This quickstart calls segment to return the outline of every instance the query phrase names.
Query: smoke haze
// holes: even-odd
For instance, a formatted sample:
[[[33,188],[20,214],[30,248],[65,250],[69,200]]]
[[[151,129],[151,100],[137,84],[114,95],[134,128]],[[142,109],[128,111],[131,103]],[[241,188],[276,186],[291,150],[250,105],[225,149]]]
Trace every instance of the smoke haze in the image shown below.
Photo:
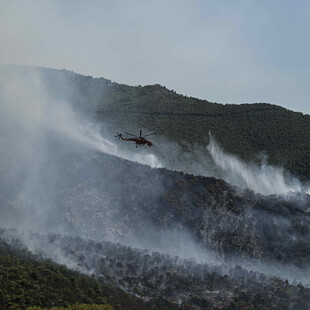
[[[158,227],[151,224],[152,218],[154,206],[146,208],[148,212],[139,217],[135,215],[153,199],[161,196],[167,188],[160,176],[156,175],[155,182],[143,168],[131,168],[131,161],[154,168],[163,167],[193,174],[221,178],[232,184],[265,195],[285,195],[291,192],[307,192],[307,188],[297,180],[287,177],[283,170],[266,164],[260,166],[244,163],[236,157],[224,152],[212,136],[207,150],[196,148],[192,154],[184,154],[179,146],[163,139],[151,152],[148,148],[130,150],[126,144],[117,143],[116,138],[106,135],[104,124],[98,124],[84,115],[69,102],[64,100],[58,100],[51,96],[37,68],[2,68],[0,75],[0,150],[0,199],[4,208],[1,225],[32,231],[65,233],[100,240],[100,238],[151,251],[158,251],[187,259],[193,257],[198,261],[205,261],[214,266],[224,264],[224,259],[207,246],[202,246],[192,234],[181,225],[171,228],[166,223],[171,223],[173,219],[166,217]],[[293,266],[285,272],[280,268],[274,272],[268,264],[245,261],[237,258],[232,262],[233,266],[241,262],[245,266],[276,275],[282,275],[293,280],[293,271],[303,272]],[[46,256],[51,255],[57,261],[78,268],[59,251],[54,251],[54,246],[46,250]],[[272,220],[284,231],[291,223],[276,215]],[[32,249],[39,247],[36,243],[25,235],[25,243]],[[115,161],[114,156],[127,160],[125,165],[118,169],[119,162]],[[125,215],[124,208],[133,205],[130,216]],[[97,167],[107,166],[114,161],[114,166],[101,170]],[[229,232],[234,229],[225,222],[224,228]],[[204,231],[206,240],[214,231]],[[249,212],[248,218],[252,220],[253,213]],[[209,220],[204,219],[206,226]],[[298,240],[306,240],[306,236]],[[142,199],[135,200],[140,195]],[[138,180],[136,185],[133,180]]]
[[[68,102],[57,100],[50,96],[48,90],[43,82],[38,69],[18,67],[1,67],[0,78],[0,123],[1,133],[0,145],[1,149],[0,160],[0,172],[2,176],[2,195],[10,193],[15,212],[24,213],[25,218],[19,222],[19,217],[7,219],[3,218],[4,224],[14,222],[32,229],[53,226],[49,217],[53,211],[56,194],[67,181],[68,177],[64,172],[68,166],[68,161],[75,156],[79,156],[83,162],[94,152],[104,153],[153,167],[160,167],[161,165],[156,156],[146,150],[138,153],[120,147],[109,139],[104,138],[101,133],[102,128],[80,115],[78,111],[74,111]]]

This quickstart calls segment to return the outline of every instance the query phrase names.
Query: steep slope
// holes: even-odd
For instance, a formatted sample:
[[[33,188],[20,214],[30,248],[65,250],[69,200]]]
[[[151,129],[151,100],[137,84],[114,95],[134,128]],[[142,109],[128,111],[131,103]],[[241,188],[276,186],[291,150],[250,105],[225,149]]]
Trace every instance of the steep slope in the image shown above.
[[[101,179],[85,178],[79,184],[62,191],[58,201],[66,215],[68,222],[86,236],[100,240],[102,235],[118,242],[126,243],[126,240],[135,239],[141,247],[146,246],[153,242],[155,248],[156,233],[160,240],[160,234],[179,233],[190,233],[193,241],[197,242],[205,249],[213,250],[217,256],[228,258],[237,255],[244,258],[259,259],[277,263],[293,264],[304,270],[310,267],[310,248],[309,244],[310,228],[310,199],[308,195],[292,193],[285,197],[256,195],[250,191],[243,191],[217,179],[189,175],[164,169],[154,169],[114,158],[113,163],[104,156],[93,158],[91,168],[107,178]],[[111,189],[111,184],[117,184],[118,189]]]
[[[264,103],[247,104],[237,105],[212,103],[207,101],[180,95],[159,85],[133,87],[114,83],[108,80],[82,76],[67,71],[41,70],[52,93],[62,98],[64,97],[80,107],[85,111],[95,113],[98,120],[109,123],[113,128],[136,132],[141,128],[147,128],[160,133],[173,141],[177,141],[185,147],[196,144],[206,146],[209,141],[208,133],[210,130],[226,151],[233,153],[246,160],[253,159],[262,152],[266,154],[270,163],[283,166],[291,172],[299,176],[305,180],[310,178],[310,116],[290,111],[281,107]]]
[[[183,145],[185,149],[195,144],[203,146],[207,145],[209,141],[208,133],[210,130],[226,151],[237,155],[246,160],[258,160],[257,155],[263,153],[268,156],[268,162],[275,165],[283,166],[290,172],[305,180],[310,180],[310,116],[290,111],[278,106],[262,103],[234,105],[230,104],[219,104],[177,94],[173,91],[159,85],[141,86],[130,86],[114,83],[107,79],[84,76],[65,70],[60,70],[37,68],[47,87],[49,94],[58,100],[65,100],[70,102],[80,111],[91,118],[95,118],[116,131],[130,131],[137,132],[142,128],[147,128]],[[19,70],[26,72],[34,69],[30,67],[1,67],[1,75],[4,80],[9,71]]]
[[[28,221],[46,223],[45,229],[64,232],[98,240],[104,239],[147,248],[168,251],[180,256],[180,249],[194,253],[191,244],[197,244],[197,247],[213,253],[215,257],[223,259],[254,259],[279,265],[293,265],[296,269],[296,278],[300,279],[303,272],[308,273],[310,257],[309,237],[310,233],[310,199],[308,195],[292,193],[285,197],[256,195],[250,191],[243,191],[221,180],[184,174],[163,169],[155,169],[111,156],[99,154],[83,157],[71,157],[71,161],[66,163],[66,167],[61,173],[66,177],[58,186],[49,205],[41,206],[35,213],[24,214],[32,209],[18,207],[18,202],[3,194],[1,198],[2,217],[1,224],[7,224],[13,221],[16,228]],[[47,174],[42,182],[47,182],[51,176]],[[43,217],[39,210],[46,212]]]
[[[3,191],[0,204],[2,213],[1,222],[3,226],[13,222],[14,227],[37,227],[26,223],[42,222],[44,229],[89,238],[99,241],[108,240],[103,249],[113,248],[107,257],[105,250],[101,253],[101,246],[93,243],[88,244],[80,239],[68,239],[63,241],[61,236],[52,236],[49,240],[55,248],[50,249],[46,240],[40,241],[36,247],[47,257],[57,259],[58,250],[63,249],[65,257],[74,254],[74,261],[88,270],[96,270],[97,276],[101,273],[115,284],[123,286],[130,291],[151,298],[162,294],[167,299],[175,303],[180,297],[191,305],[202,307],[210,302],[221,309],[243,299],[239,295],[243,290],[247,291],[246,303],[264,298],[266,291],[285,290],[287,278],[292,285],[294,279],[308,286],[310,253],[309,239],[310,229],[310,198],[306,195],[293,193],[286,197],[256,195],[252,192],[238,189],[221,180],[190,175],[165,169],[155,169],[111,156],[98,153],[86,153],[73,155],[66,162],[58,188],[54,188],[55,197],[51,199],[50,206],[42,206],[35,212],[28,214],[31,210],[21,205],[14,198],[14,187],[8,195]],[[137,274],[128,267],[128,273],[122,274],[123,266],[142,260],[141,250],[131,258],[131,250],[115,244],[115,242],[167,254],[159,255],[160,269],[156,257],[137,265],[150,270],[146,275],[141,269]],[[192,257],[206,262],[205,273],[187,270],[188,262],[181,263],[180,267],[174,266],[178,260],[164,258],[168,254],[188,259]],[[277,294],[268,297],[269,302],[273,302],[277,306],[291,302],[291,309],[300,304],[292,296],[300,291],[295,282],[283,299],[278,300]],[[236,283],[233,275],[236,264],[240,264],[252,284],[246,282]],[[258,280],[262,272],[266,278],[277,276],[283,279],[263,287]],[[160,281],[162,272],[168,273],[165,266],[171,266],[172,277],[168,274],[163,283],[154,284],[155,279]],[[53,175],[46,174],[41,182],[47,182]],[[111,260],[118,256],[120,264],[114,268],[116,263]],[[30,245],[37,244],[30,238],[24,241]],[[302,291],[302,298],[307,301],[308,295]],[[92,247],[98,248],[91,259]],[[180,284],[177,295],[171,293]],[[168,281],[170,289],[166,291],[165,282]],[[216,264],[220,265],[219,270],[213,269]],[[178,269],[185,277],[178,275]],[[145,278],[142,287],[138,285]],[[234,294],[230,295],[233,289],[237,289]],[[253,270],[259,273],[252,275]],[[40,211],[46,213],[43,217]],[[57,142],[54,147],[59,148]],[[197,282],[194,287],[192,281]]]
[[[63,258],[65,263],[81,271],[102,275],[111,283],[147,299],[162,295],[165,299],[189,309],[200,309],[213,306],[219,308],[244,306],[263,307],[268,302],[279,308],[289,303],[289,309],[307,309],[308,292],[302,285],[309,286],[310,236],[310,199],[308,194],[287,191],[285,196],[265,196],[233,186],[222,180],[163,169],[153,169],[146,165],[157,156],[141,149],[130,150],[128,144],[118,145],[105,138],[116,135],[105,124],[126,126],[126,130],[136,129],[149,119],[147,126],[151,130],[152,121],[186,147],[193,144],[204,126],[194,129],[198,117],[222,119],[211,128],[215,133],[220,123],[224,131],[233,123],[228,113],[238,111],[232,116],[246,133],[249,123],[255,124],[255,120],[248,120],[249,115],[262,113],[257,125],[265,120],[263,116],[275,111],[276,119],[280,108],[268,105],[248,106],[225,106],[183,97],[157,85],[137,88],[112,83],[107,80],[81,76],[65,71],[16,67],[17,73],[23,71],[23,80],[17,85],[23,90],[15,96],[14,79],[10,79],[10,85],[4,81],[5,75],[1,75],[3,89],[11,91],[0,93],[5,103],[1,108],[4,116],[0,125],[2,151],[0,155],[0,225],[34,231],[59,233],[79,237],[66,239],[59,235],[46,237],[23,234],[19,237],[30,248],[58,262]],[[179,121],[164,123],[161,117],[181,119],[185,115],[193,120],[188,123],[192,128],[183,137],[177,127]],[[288,115],[299,117],[300,125],[291,127],[298,131],[304,122],[308,127],[308,117],[287,111]],[[184,150],[178,150],[180,156],[169,159],[186,163]],[[202,267],[187,260],[192,257],[207,266]],[[136,101],[137,90],[142,91],[141,101]],[[245,157],[249,155],[241,146],[240,153]],[[195,165],[194,157],[188,156],[187,161]],[[94,117],[101,126],[95,130]],[[166,150],[162,141],[160,152],[164,154]],[[120,94],[131,101],[118,100]],[[244,126],[238,123],[242,117],[244,111]],[[276,284],[269,277],[280,277]],[[12,245],[15,241],[15,237],[7,239]],[[259,138],[260,143],[262,147],[268,145]],[[273,134],[280,135],[276,126]],[[80,237],[95,240],[87,242]],[[162,253],[152,255],[152,250]],[[137,157],[142,165],[134,162]],[[69,101],[74,109],[65,104]],[[291,133],[291,128],[284,135]]]

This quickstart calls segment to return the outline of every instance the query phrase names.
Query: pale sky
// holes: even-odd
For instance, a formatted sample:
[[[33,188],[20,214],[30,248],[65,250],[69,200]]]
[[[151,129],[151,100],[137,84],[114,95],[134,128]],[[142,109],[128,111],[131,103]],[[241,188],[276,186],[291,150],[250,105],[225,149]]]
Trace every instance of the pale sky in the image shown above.
[[[221,103],[241,103],[266,102],[280,105],[292,110],[310,114],[310,1],[306,0],[164,0],[97,0],[50,0],[30,1],[0,0],[0,63],[31,65],[71,70],[81,74],[107,78],[113,81],[130,85],[145,85],[159,83],[182,94]]]

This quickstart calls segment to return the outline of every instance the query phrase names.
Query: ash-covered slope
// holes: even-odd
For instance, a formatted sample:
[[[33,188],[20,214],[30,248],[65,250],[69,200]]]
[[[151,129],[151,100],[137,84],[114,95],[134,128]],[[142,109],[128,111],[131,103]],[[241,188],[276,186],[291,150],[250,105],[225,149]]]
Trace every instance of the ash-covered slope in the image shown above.
[[[301,300],[297,301],[292,296],[302,294],[303,306],[308,297],[302,287],[296,288],[298,282],[308,287],[310,254],[309,249],[309,196],[292,193],[286,197],[256,195],[252,192],[238,189],[221,180],[190,175],[165,169],[155,169],[111,156],[89,152],[87,155],[73,156],[67,162],[63,173],[66,177],[57,190],[51,206],[42,208],[48,213],[42,218],[53,223],[45,229],[92,239],[100,243],[105,240],[103,245],[78,239],[64,239],[60,236],[51,235],[48,242],[40,237],[22,237],[24,244],[59,262],[86,272],[95,272],[96,276],[103,275],[110,281],[133,293],[149,298],[161,295],[173,302],[184,301],[201,308],[212,305],[222,308],[242,300],[259,305],[273,301],[276,309],[290,301],[291,309],[299,309]],[[22,227],[26,217],[31,222],[42,220],[39,213],[24,215],[25,210],[17,208],[14,201],[2,191],[1,208],[2,212],[1,224],[6,225],[12,218]],[[279,300],[278,293],[283,290],[287,291]],[[134,251],[129,246],[140,249]],[[279,280],[269,278],[279,276]],[[290,285],[284,283],[288,278]],[[197,262],[190,261],[192,256]],[[155,250],[159,254],[150,254]]]
[[[218,257],[233,259],[236,255],[241,258],[254,259],[281,264],[294,265],[302,270],[308,270],[310,259],[310,196],[294,193],[284,196],[262,196],[233,187],[221,180],[184,174],[163,169],[156,169],[113,158],[113,164],[104,156],[98,156],[92,160],[92,168],[106,178],[86,179],[77,185],[62,191],[59,197],[59,202],[64,208],[68,222],[85,236],[98,240],[103,236],[115,241],[124,243],[129,242],[137,246],[156,249],[173,247],[169,242],[177,248],[186,247],[186,241],[191,241]],[[111,188],[111,184],[117,184],[117,188]]]
[[[309,274],[310,248],[310,196],[291,192],[286,196],[265,196],[242,190],[218,179],[189,175],[165,169],[155,169],[107,155],[92,153],[83,156],[71,157],[62,173],[67,177],[54,191],[55,196],[49,206],[41,206],[46,213],[43,218],[37,211],[33,214],[23,214],[27,209],[17,208],[14,201],[2,193],[1,205],[3,214],[1,224],[6,224],[13,220],[22,226],[22,222],[28,217],[30,221],[48,221],[47,231],[59,231],[86,237],[101,241],[103,239],[183,256],[190,255],[197,258],[209,258],[233,261],[243,260],[249,268],[262,269],[256,260],[264,264],[272,263],[279,267],[272,271],[274,275],[281,275],[285,278],[306,282]]]

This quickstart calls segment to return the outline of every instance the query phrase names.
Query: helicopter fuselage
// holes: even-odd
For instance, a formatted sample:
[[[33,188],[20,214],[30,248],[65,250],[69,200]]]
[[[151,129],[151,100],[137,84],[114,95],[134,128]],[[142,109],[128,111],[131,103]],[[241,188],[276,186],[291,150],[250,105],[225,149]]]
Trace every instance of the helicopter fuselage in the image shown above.
[[[132,141],[136,143],[136,145],[143,145],[147,144],[150,148],[152,146],[152,142],[142,137],[140,138],[123,138],[121,134],[119,134],[119,136],[122,140],[127,141]]]

